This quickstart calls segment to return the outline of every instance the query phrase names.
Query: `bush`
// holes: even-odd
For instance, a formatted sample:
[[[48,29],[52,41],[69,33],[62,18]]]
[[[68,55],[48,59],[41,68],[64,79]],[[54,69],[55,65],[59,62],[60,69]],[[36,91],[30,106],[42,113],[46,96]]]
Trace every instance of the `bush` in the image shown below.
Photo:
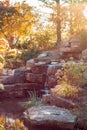
[[[21,66],[22,66],[22,60],[20,59],[21,53],[21,51],[19,51],[16,49],[10,49],[12,50],[8,50],[5,57],[5,68],[9,68],[12,69],[17,68]]]
[[[53,89],[54,93],[55,93],[62,97],[68,97],[66,98],[72,97],[76,97],[79,91],[79,89],[74,86],[71,85],[66,83],[67,82],[63,82],[59,85],[58,85]]]
[[[64,81],[71,85],[78,86],[85,81],[84,71],[85,72],[87,72],[87,65],[86,65],[82,62],[76,63],[72,61],[71,62],[63,64],[63,70],[57,70],[57,73],[55,74],[58,80],[58,82],[63,82]]]
[[[37,56],[40,52],[38,48],[33,48],[31,49],[22,51],[21,57],[20,58],[24,63],[28,60]]]

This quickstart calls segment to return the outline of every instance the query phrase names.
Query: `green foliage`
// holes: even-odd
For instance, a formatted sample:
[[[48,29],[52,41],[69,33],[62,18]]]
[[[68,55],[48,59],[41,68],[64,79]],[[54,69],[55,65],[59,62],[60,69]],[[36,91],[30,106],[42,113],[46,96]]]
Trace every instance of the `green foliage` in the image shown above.
[[[11,68],[9,69],[18,68],[21,66],[24,66],[27,60],[32,59],[30,58],[36,57],[39,53],[39,49],[35,47],[31,46],[33,47],[29,48],[30,46],[28,48],[28,45],[25,45],[25,48],[23,45],[21,50],[15,49],[11,49],[6,52],[5,61],[5,68]],[[27,49],[25,49],[26,46]]]
[[[18,39],[22,39],[22,40],[26,39],[27,36],[30,36],[31,31],[34,23],[35,23],[35,18],[33,17],[35,17],[33,13],[32,14],[32,10],[33,8],[24,2],[19,2],[21,3],[16,3],[15,5],[11,7],[12,6],[7,7],[3,6],[0,6],[0,25],[1,23],[0,30],[0,36],[3,37],[4,37],[9,41],[10,47],[13,47],[13,45],[12,45],[15,40],[15,43]],[[12,37],[14,37],[14,38],[12,41]]]
[[[28,107],[36,106],[37,104],[37,95],[36,91],[32,92],[33,91],[28,91],[29,96],[29,100],[27,104],[27,108]]]
[[[74,86],[71,85],[65,82],[60,83],[62,84],[56,86],[53,90],[53,92],[59,95],[60,96],[69,98],[70,97],[76,97],[79,91],[79,89]]]
[[[21,51],[20,51],[16,49],[12,49],[8,50],[6,54],[6,58],[12,58],[16,57],[21,54]]]
[[[0,62],[3,64],[5,60],[3,56],[1,54],[0,56]]]
[[[63,64],[63,70],[58,70],[56,74],[56,76],[58,80],[58,82],[61,81],[61,82],[65,81],[67,83],[71,85],[78,86],[82,83],[85,82],[86,78],[85,80],[84,72],[87,72],[87,65],[86,65],[82,62],[76,63],[73,61],[71,61],[68,63]]]
[[[69,79],[70,84],[75,84],[73,85],[78,86],[85,81],[84,74],[84,72],[87,72],[87,65],[86,65],[82,62],[77,63],[73,62],[71,62],[63,66],[65,73],[66,71],[67,82]]]
[[[17,68],[23,65],[22,62],[21,58],[20,60],[21,53],[22,52],[16,49],[11,49],[7,51],[5,58],[5,68],[11,68],[9,69]]]
[[[38,48],[33,48],[28,50],[26,49],[27,50],[22,50],[22,53],[20,58],[24,63],[28,60],[35,57],[39,54],[39,52]]]
[[[46,29],[39,31],[34,35],[32,40],[34,44],[35,45],[41,50],[45,50],[52,49],[55,45],[55,41],[56,37],[55,33],[56,31],[53,27],[49,26],[47,26]]]
[[[63,68],[58,70],[57,69],[57,73],[55,75],[57,79],[59,85],[56,86],[53,91],[55,91],[53,92],[63,97],[69,97],[67,98],[72,97],[76,97],[80,91],[80,89],[78,88],[80,84],[85,82],[86,80],[86,76],[85,78],[84,72],[86,72],[87,74],[87,65],[85,65],[82,61],[78,63],[74,62],[75,61],[71,61],[67,63],[65,63],[63,64]]]

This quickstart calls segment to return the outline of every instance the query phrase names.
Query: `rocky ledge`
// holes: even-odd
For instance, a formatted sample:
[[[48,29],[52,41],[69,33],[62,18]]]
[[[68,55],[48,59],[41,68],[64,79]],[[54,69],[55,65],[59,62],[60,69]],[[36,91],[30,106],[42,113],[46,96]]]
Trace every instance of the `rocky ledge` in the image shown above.
[[[76,123],[77,117],[71,114],[69,110],[62,108],[61,108],[54,106],[35,106],[37,107],[33,107],[27,110],[27,112],[25,112],[23,118],[22,116],[23,123],[24,121],[25,126],[27,126],[29,130],[49,130],[47,129],[52,130],[74,130],[76,126]]]

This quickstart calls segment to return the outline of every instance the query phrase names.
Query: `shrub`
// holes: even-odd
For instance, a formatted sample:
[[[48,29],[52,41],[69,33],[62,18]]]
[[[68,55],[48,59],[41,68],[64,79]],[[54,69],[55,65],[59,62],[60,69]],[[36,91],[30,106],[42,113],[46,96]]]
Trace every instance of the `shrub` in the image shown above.
[[[82,62],[76,63],[73,61],[71,61],[71,62],[63,64],[63,69],[62,70],[58,70],[56,74],[55,74],[58,80],[58,82],[60,82],[64,81],[70,84],[71,85],[78,86],[85,81],[84,71],[85,72],[87,72],[87,65],[86,65]]]
[[[79,91],[79,89],[74,86],[71,85],[65,82],[60,83],[62,84],[56,86],[53,91],[55,91],[53,92],[59,95],[59,96],[66,97],[76,97]]]
[[[56,86],[53,91],[57,94],[63,97],[75,97],[79,94],[77,93],[80,92],[80,89],[78,88],[80,84],[84,82],[86,79],[85,74],[84,76],[84,72],[87,72],[87,66],[82,62],[76,63],[72,61],[71,62],[63,64],[63,67],[61,71],[60,69],[56,71],[58,72],[55,74],[59,85]]]
[[[34,48],[27,50],[23,50],[20,58],[24,63],[28,60],[37,56],[40,52],[38,48]]]
[[[21,66],[22,66],[22,60],[20,59],[21,53],[22,52],[16,49],[11,49],[7,51],[5,58],[5,68],[9,68],[12,69],[17,68]]]

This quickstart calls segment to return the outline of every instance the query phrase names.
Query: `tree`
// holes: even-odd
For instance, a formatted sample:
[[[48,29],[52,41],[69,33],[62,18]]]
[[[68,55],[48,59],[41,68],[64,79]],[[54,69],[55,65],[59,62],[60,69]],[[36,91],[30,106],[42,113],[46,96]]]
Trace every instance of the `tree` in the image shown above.
[[[86,24],[86,19],[83,13],[85,6],[86,8],[86,4],[85,2],[84,4],[85,0],[71,0],[69,6],[70,17],[68,18],[70,18],[69,21],[70,30],[70,34],[74,34],[78,33],[85,28]]]
[[[3,37],[9,41],[10,46],[12,46],[12,43],[16,42],[20,39],[22,39],[23,42],[24,38],[25,38],[30,35],[33,25],[35,21],[34,17],[35,17],[33,13],[32,12],[32,7],[23,2],[21,3],[17,3],[12,7],[4,7],[4,6],[3,4],[0,8],[1,9],[0,14],[0,22],[1,20],[0,24],[1,23],[0,29],[1,33],[0,31],[0,36]]]
[[[50,2],[55,2],[56,6],[56,28],[57,40],[56,41],[57,45],[60,44],[61,40],[61,26],[60,13],[60,0],[52,0],[54,1],[46,0],[39,0],[45,3],[47,7]],[[52,6],[51,5],[51,7],[52,7]]]
[[[57,39],[57,44],[59,44],[61,42],[62,38],[62,34],[64,35],[65,30],[67,33],[65,34],[75,34],[80,31],[80,30],[86,26],[86,20],[83,14],[84,9],[86,5],[87,0],[39,0],[43,2],[44,2],[46,6],[53,9],[54,11],[52,15],[52,19],[50,20],[53,20],[54,24],[56,20]],[[56,4],[51,4],[49,3],[53,2]]]

